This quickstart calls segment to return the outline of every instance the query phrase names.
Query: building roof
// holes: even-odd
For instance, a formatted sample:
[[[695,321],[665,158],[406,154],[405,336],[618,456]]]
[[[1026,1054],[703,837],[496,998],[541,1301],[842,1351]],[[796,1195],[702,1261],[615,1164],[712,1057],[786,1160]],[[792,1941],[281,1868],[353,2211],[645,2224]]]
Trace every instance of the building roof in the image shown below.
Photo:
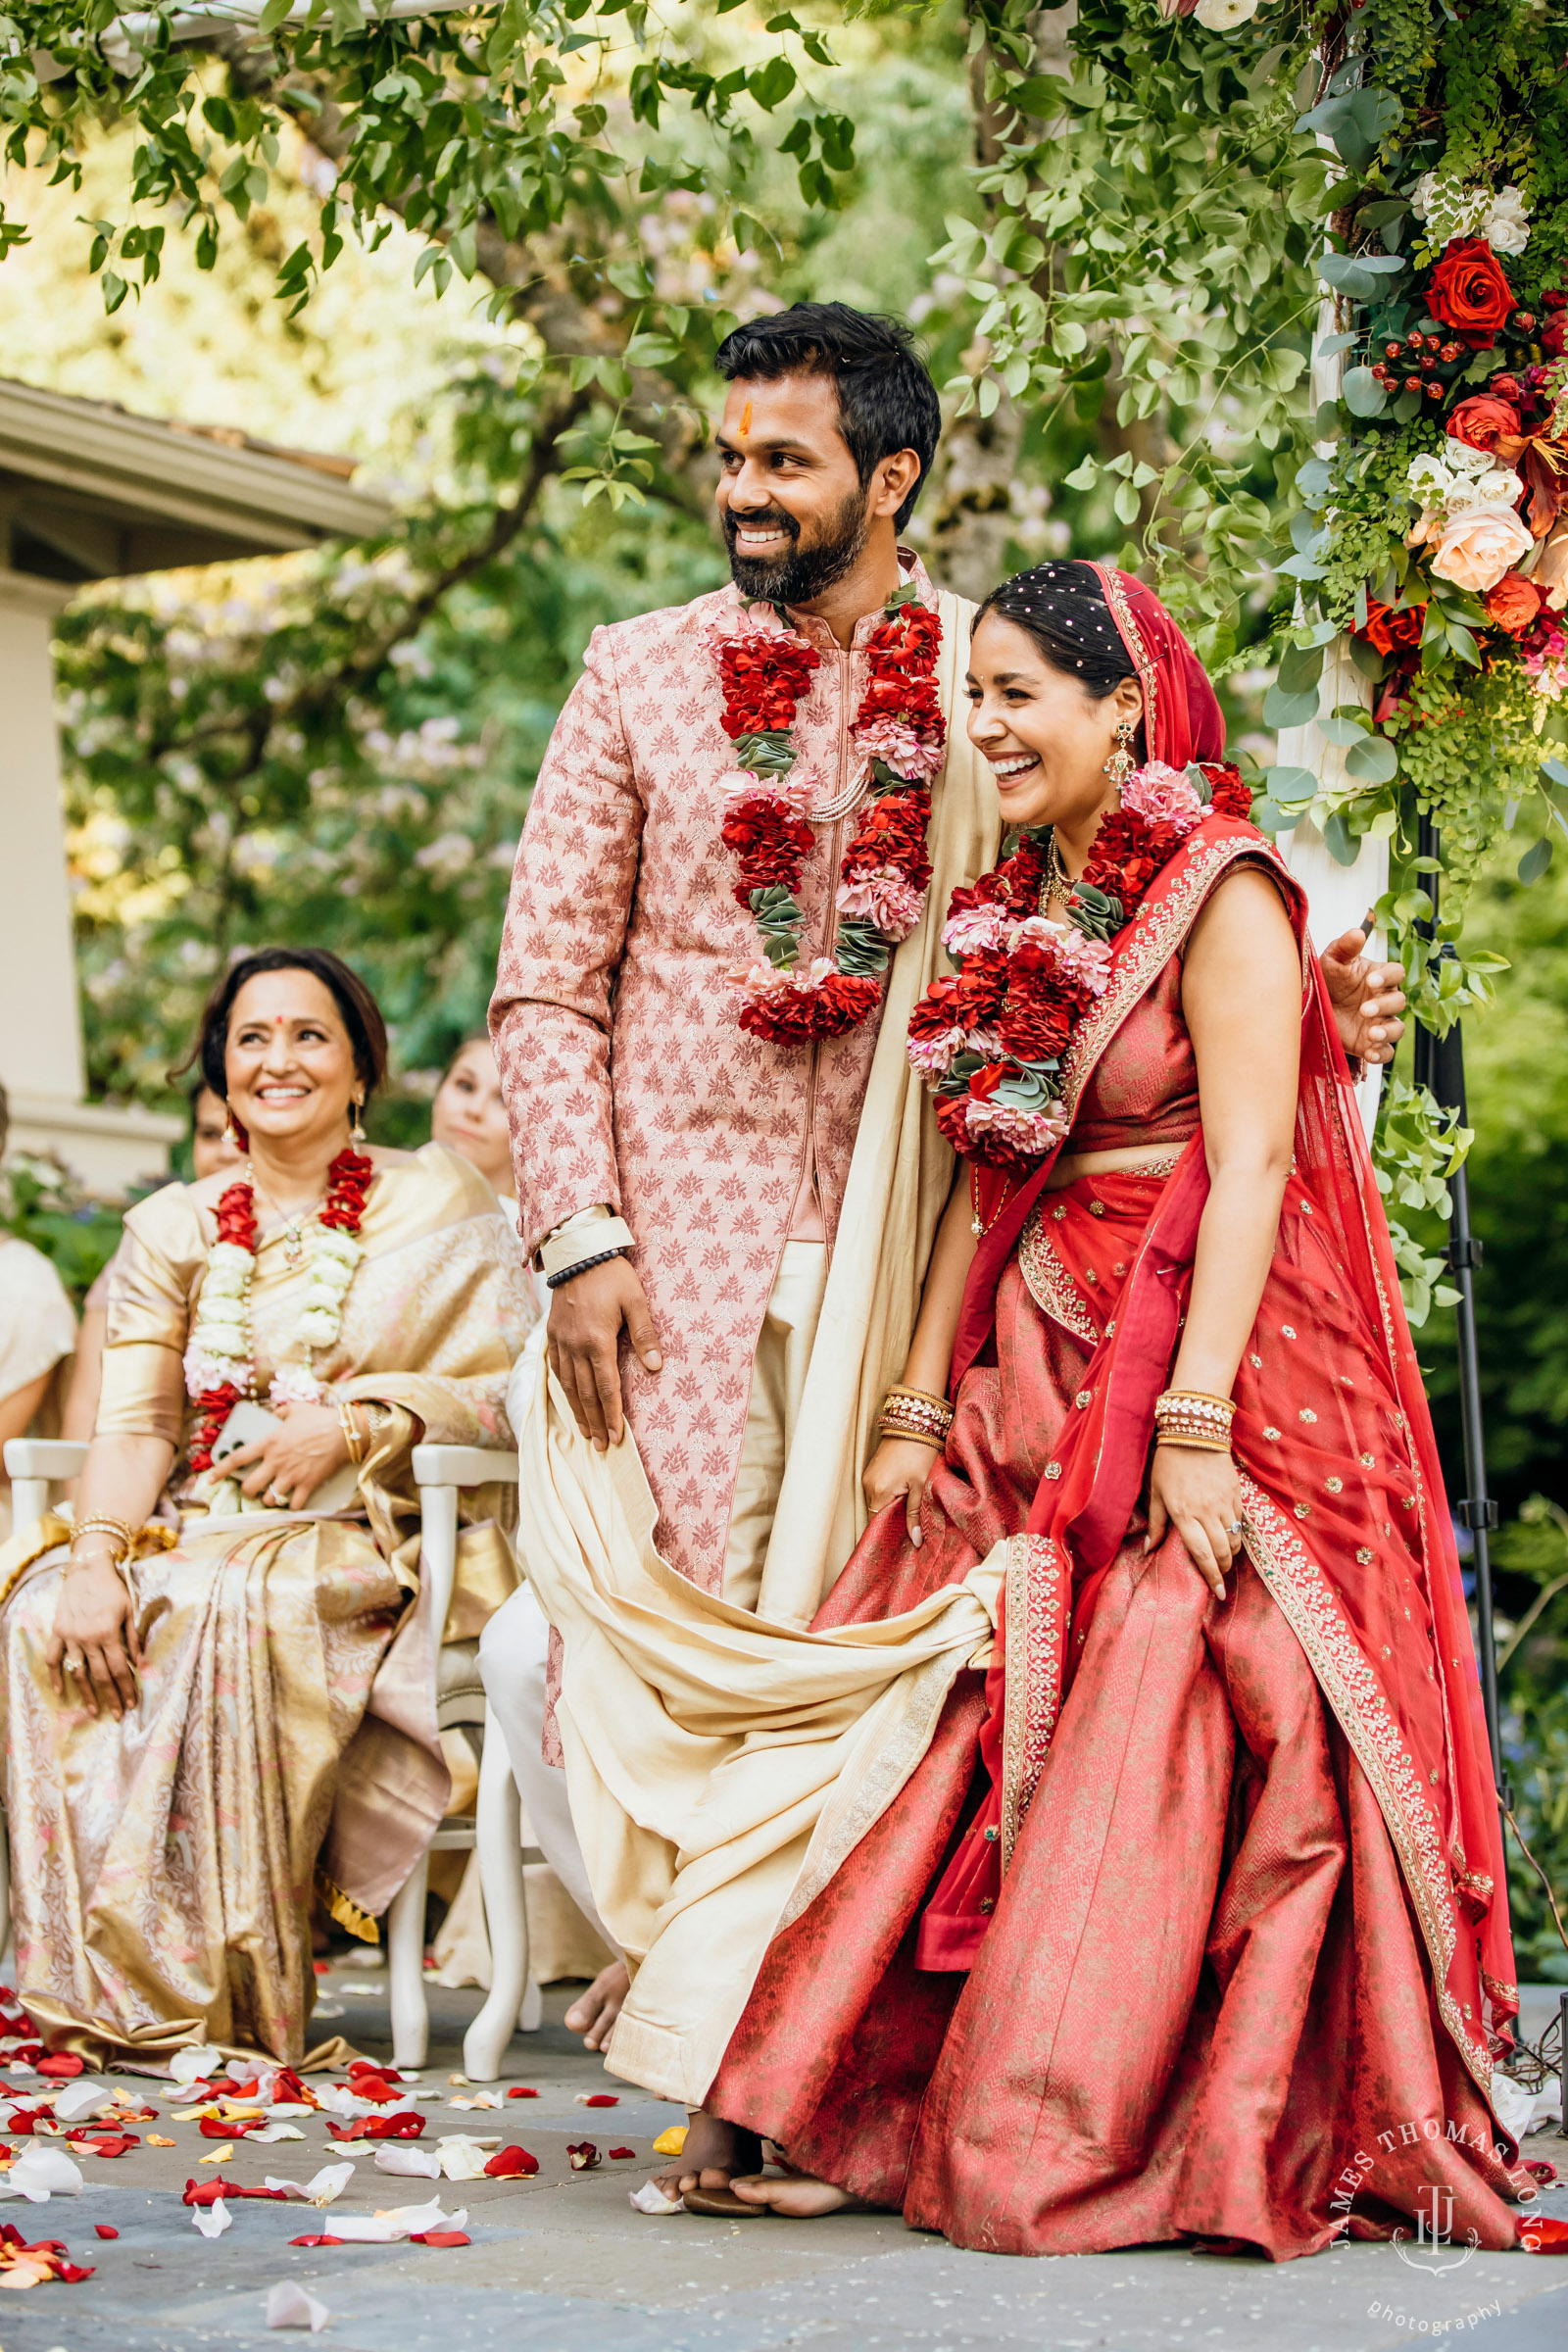
[[[0,378],[0,565],[21,573],[73,582],[299,549],[332,539],[365,538],[386,527],[392,512],[382,499],[352,487],[353,460],[277,448],[232,430],[147,419],[119,409]]]

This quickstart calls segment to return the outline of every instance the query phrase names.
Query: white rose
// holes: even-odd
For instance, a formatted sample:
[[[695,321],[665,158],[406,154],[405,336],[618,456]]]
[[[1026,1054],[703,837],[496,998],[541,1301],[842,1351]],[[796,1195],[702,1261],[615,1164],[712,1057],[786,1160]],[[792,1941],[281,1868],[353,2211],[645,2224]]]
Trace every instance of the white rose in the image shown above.
[[[1495,252],[1512,255],[1522,254],[1529,242],[1531,230],[1522,193],[1517,187],[1510,185],[1498,191],[1493,198],[1481,231]]]
[[[218,1242],[209,1253],[208,1266],[209,1281],[217,1278],[248,1280],[253,1269],[253,1259],[250,1252],[232,1244]]]
[[[1484,595],[1533,547],[1531,535],[1511,504],[1498,504],[1469,508],[1452,516],[1444,525],[1432,563],[1433,573],[1467,591]]]
[[[307,1309],[301,1312],[297,1328],[299,1338],[307,1347],[314,1348],[328,1345],[338,1336],[339,1320],[335,1313]]]
[[[1261,0],[1199,0],[1194,14],[1198,23],[1208,29],[1223,32],[1231,30],[1248,22],[1257,13]]]
[[[357,1238],[339,1228],[322,1227],[318,1230],[314,1243],[315,1253],[318,1259],[328,1258],[335,1259],[351,1269],[359,1263],[364,1253],[363,1246]]]

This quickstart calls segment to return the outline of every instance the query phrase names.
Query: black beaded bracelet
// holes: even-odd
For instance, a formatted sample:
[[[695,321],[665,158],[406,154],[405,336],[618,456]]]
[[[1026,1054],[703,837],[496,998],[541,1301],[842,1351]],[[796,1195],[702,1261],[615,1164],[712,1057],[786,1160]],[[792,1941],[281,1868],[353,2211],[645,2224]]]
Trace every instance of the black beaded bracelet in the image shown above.
[[[623,1248],[616,1248],[596,1254],[546,1277],[547,1288],[553,1291],[584,1272],[608,1262],[624,1254]]]

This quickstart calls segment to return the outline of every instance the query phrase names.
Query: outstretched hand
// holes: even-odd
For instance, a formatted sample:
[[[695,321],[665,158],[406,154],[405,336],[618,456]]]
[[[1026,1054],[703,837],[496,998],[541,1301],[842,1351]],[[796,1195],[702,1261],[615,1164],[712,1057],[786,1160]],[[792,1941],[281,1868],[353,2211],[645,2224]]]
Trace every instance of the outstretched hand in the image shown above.
[[[1320,962],[1341,1042],[1348,1056],[1373,1066],[1391,1062],[1404,1026],[1400,1017],[1407,1004],[1402,988],[1403,964],[1372,960],[1364,953],[1371,921],[1345,933],[1322,952]]]

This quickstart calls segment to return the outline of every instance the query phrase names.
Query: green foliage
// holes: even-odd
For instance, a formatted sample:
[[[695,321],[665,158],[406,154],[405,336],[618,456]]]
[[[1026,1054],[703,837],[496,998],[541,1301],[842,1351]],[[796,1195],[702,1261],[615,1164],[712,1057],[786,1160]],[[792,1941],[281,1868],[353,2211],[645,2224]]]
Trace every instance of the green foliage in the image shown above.
[[[122,1228],[121,1211],[87,1196],[65,1168],[55,1160],[13,1152],[0,1172],[0,1229],[32,1245],[51,1260],[77,1306],[118,1247]]]
[[[1551,1886],[1561,1912],[1568,1897],[1568,1513],[1549,1497],[1537,1494],[1525,1500],[1518,1519],[1500,1532],[1495,1545],[1497,1564],[1521,1599],[1517,1620],[1498,1619],[1502,1740],[1518,1832]],[[1509,1891],[1516,1952],[1521,1978],[1568,1984],[1568,1957],[1539,1877],[1509,1838]]]

